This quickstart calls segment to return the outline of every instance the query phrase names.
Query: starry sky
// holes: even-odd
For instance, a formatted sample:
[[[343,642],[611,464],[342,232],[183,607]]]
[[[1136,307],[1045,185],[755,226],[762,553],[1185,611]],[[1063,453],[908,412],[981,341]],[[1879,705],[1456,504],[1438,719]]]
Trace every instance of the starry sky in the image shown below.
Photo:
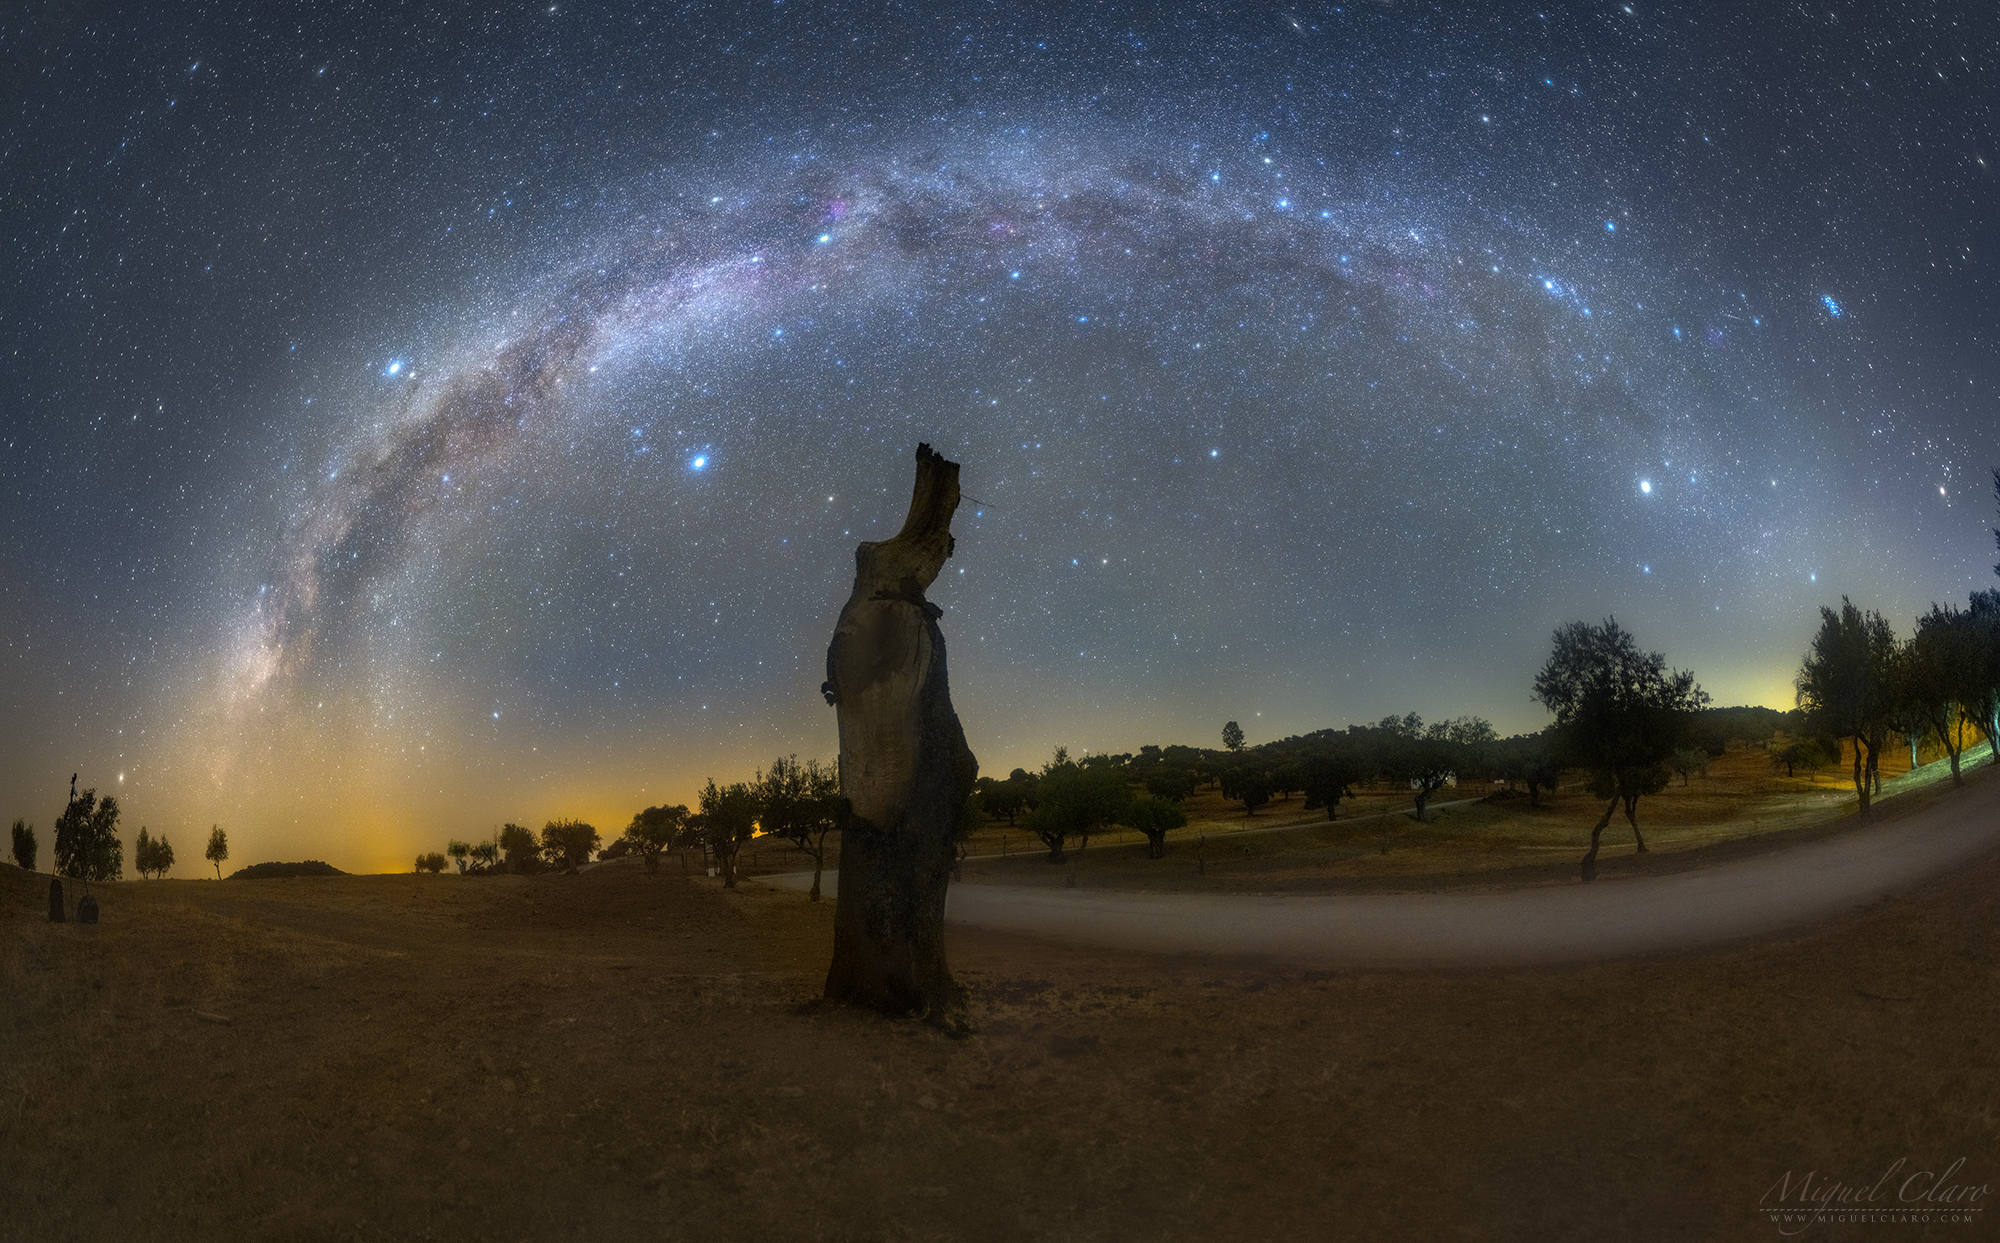
[[[832,758],[835,720],[816,690],[856,544],[901,524],[919,440],[964,464],[955,556],[938,582],[956,704],[985,773],[1036,764],[1051,751],[1216,743],[1231,718],[1255,741],[1398,713],[1486,715],[1505,734],[1546,724],[1527,691],[1555,625],[1612,614],[1721,702],[1783,706],[1819,606],[1847,594],[1895,620],[1993,583],[2000,332],[2000,33],[1991,4],[1818,3],[1732,16],[1711,5],[757,3],[704,5],[20,5],[0,19],[0,559],[0,816],[52,823],[74,770],[176,846],[190,876],[211,822],[230,831],[233,863],[313,857],[353,870],[404,869],[415,851],[569,814],[606,828],[787,753]]]

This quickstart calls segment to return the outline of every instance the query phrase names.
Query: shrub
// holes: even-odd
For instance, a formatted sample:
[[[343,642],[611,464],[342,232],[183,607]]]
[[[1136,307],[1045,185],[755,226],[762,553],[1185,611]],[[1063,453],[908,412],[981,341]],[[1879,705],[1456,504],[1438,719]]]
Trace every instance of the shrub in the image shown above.
[[[286,879],[300,877],[338,876],[346,873],[320,861],[309,860],[300,862],[267,862],[249,866],[231,874],[229,879]]]
[[[32,826],[17,818],[12,827],[12,853],[17,864],[25,870],[34,872],[38,853],[38,843]]]

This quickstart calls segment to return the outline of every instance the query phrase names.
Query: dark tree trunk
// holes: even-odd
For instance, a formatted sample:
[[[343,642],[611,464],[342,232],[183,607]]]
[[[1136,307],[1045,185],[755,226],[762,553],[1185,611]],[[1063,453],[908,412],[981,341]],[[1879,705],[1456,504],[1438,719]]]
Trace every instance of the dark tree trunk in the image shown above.
[[[1635,835],[1637,853],[1647,853],[1648,849],[1636,821],[1636,804],[1638,800],[1637,796],[1625,796],[1624,801],[1625,815]]]
[[[1852,778],[1857,791],[1859,803],[1859,810],[1863,815],[1869,810],[1870,800],[1869,774],[1866,765],[1861,737],[1857,735],[1855,739],[1855,752],[1852,770]]]
[[[1592,830],[1590,848],[1581,862],[1581,880],[1586,883],[1594,880],[1597,874],[1597,866],[1596,861],[1602,832],[1607,828],[1621,801],[1615,794],[1610,800],[1604,813]]]
[[[828,680],[823,690],[838,710],[841,788],[849,806],[843,822],[834,947],[825,996],[897,1013],[917,1012],[947,1028],[965,1025],[965,997],[946,964],[942,927],[957,827],[978,770],[950,701],[944,639],[936,621],[942,611],[924,597],[954,546],[948,526],[959,500],[958,466],[920,444],[911,507],[901,531],[892,540],[858,545],[854,588],[840,615],[828,653]]]

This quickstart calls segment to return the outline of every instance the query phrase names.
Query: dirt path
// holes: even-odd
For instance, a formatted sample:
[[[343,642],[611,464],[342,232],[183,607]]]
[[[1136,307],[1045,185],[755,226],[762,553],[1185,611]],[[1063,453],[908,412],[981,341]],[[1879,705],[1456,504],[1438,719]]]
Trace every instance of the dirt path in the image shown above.
[[[1594,961],[1671,949],[1703,947],[1798,926],[1905,891],[2000,843],[2000,783],[1981,781],[1908,810],[1883,806],[1878,823],[1750,859],[1660,876],[1611,877],[1594,884],[1476,893],[1264,897],[1235,894],[1161,894],[980,884],[960,884],[951,889],[947,918],[955,923],[994,932],[1019,933],[1118,949],[1256,957],[1310,967],[1510,966]],[[799,877],[762,878],[788,888],[804,888]],[[829,874],[825,890],[837,893],[837,875]]]

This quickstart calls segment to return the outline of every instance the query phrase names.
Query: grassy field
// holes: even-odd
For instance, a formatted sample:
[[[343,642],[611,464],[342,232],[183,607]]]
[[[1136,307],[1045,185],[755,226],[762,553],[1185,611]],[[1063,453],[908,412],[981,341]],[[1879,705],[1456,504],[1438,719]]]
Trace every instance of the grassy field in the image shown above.
[[[1332,893],[1571,883],[1603,805],[1572,782],[1531,808],[1528,796],[1496,787],[1448,788],[1435,795],[1424,822],[1413,818],[1409,791],[1373,787],[1340,804],[1336,821],[1302,809],[1299,796],[1269,804],[1251,817],[1211,786],[1187,800],[1188,826],[1169,835],[1166,859],[1147,859],[1144,837],[1128,829],[1094,836],[1062,866],[1049,866],[1047,850],[1024,828],[991,822],[967,840],[963,882],[1066,886],[1070,884],[1161,891]],[[1789,778],[1760,750],[1742,747],[1715,759],[1707,772],[1640,801],[1639,818],[1650,852],[1641,857],[1622,815],[1604,833],[1601,865],[1605,873],[1666,870],[1835,831],[1857,805],[1847,766]],[[1890,749],[1880,764],[1885,798],[1919,797],[1949,780],[1948,764],[1937,760],[1912,770],[1907,749]],[[810,860],[784,842],[759,841],[746,848],[740,862],[748,875],[810,870]],[[1990,761],[1983,745],[1963,762],[1967,772]],[[837,849],[830,843],[828,867],[837,866]]]
[[[979,1032],[957,1041],[921,1025],[814,1003],[830,946],[832,906],[752,882],[739,889],[625,861],[566,876],[475,878],[392,875],[273,881],[146,881],[99,886],[101,925],[44,922],[46,877],[0,868],[0,1240],[1267,1240],[1271,1238],[1757,1240],[1785,1237],[1758,1205],[1786,1177],[1874,1184],[1887,1170],[1956,1172],[1952,1184],[2000,1184],[2000,855],[1803,932],[1720,949],[1556,970],[1301,972],[1249,961],[1120,953],[951,929],[947,942]],[[1821,1222],[1809,1236],[1828,1240],[1992,1238],[1987,1213],[1882,1226]],[[2000,780],[1984,769],[1964,789],[1921,796],[1991,803]],[[1390,857],[1422,848],[1400,835]]]

